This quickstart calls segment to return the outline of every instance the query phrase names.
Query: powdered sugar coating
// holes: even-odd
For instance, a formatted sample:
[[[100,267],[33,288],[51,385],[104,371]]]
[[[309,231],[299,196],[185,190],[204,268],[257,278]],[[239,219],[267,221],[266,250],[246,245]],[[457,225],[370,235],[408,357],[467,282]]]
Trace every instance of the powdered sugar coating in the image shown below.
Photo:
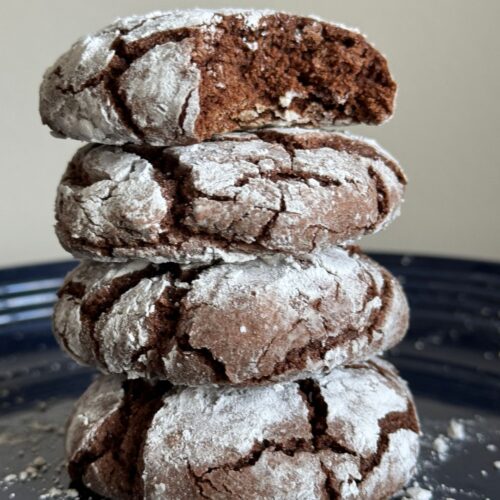
[[[195,124],[199,111],[199,85],[201,78],[200,70],[191,63],[191,57],[192,45],[187,41],[168,43],[154,47],[138,60],[132,63],[122,77],[122,88],[127,97],[126,101],[137,126],[148,135],[150,144],[162,144],[166,141],[172,142],[183,141],[178,137],[185,134],[194,135]],[[173,135],[168,133],[172,123],[178,123],[178,128],[172,129]]]
[[[267,10],[222,9],[218,10],[191,9],[161,12],[121,19],[92,35],[80,39],[46,71],[40,90],[40,111],[43,121],[51,127],[56,135],[105,144],[145,143],[158,146],[190,143],[206,139],[215,133],[266,125],[294,124],[329,125],[362,121],[368,123],[384,121],[391,115],[395,88],[382,56],[356,31],[343,26]],[[275,22],[274,28],[280,32],[290,19],[297,23],[297,36],[288,42],[294,47],[306,36],[318,38],[326,27],[335,28],[339,39],[354,37],[360,45],[365,46],[382,67],[385,83],[373,80],[375,96],[371,102],[381,101],[373,110],[373,116],[355,117],[358,106],[352,104],[352,111],[334,112],[326,108],[321,112],[317,102],[310,101],[306,110],[292,104],[295,99],[310,100],[310,92],[297,91],[298,83],[283,83],[281,93],[271,99],[258,96],[241,105],[238,113],[228,105],[227,114],[220,124],[206,124],[212,104],[207,100],[202,106],[201,97],[206,88],[238,90],[238,86],[231,79],[238,78],[244,82],[245,74],[232,59],[224,61],[224,54],[217,52],[225,45],[219,41],[232,29],[237,40],[233,44],[244,46],[251,52],[257,53],[270,25]],[[343,106],[349,98],[350,92],[342,82],[331,86],[331,100]],[[352,68],[350,76],[354,80],[361,66],[370,66],[363,56],[357,55],[360,59]],[[224,110],[225,104],[217,105],[212,110]],[[280,49],[286,54],[289,48],[286,44]],[[231,70],[231,64],[236,64],[237,71]],[[230,28],[236,22],[238,29]],[[209,80],[216,74],[216,81]]]
[[[84,263],[68,276],[55,311],[54,329],[56,336],[69,353],[80,362],[97,366],[105,372],[169,379],[174,384],[195,385],[207,383],[234,384],[262,383],[292,379],[365,358],[390,347],[400,340],[406,331],[408,320],[408,307],[402,290],[393,277],[368,258],[334,247],[327,252],[311,255],[309,261],[297,261],[277,255],[241,264],[220,264],[201,270],[192,270],[190,278],[183,277],[184,270],[171,265],[165,268],[150,266],[113,282],[103,282],[100,278],[110,266],[116,271],[119,265]],[[92,308],[103,309],[99,315],[88,315]],[[82,321],[70,322],[74,317],[81,317]]]
[[[133,289],[126,292],[113,304],[113,313],[100,318],[95,326],[96,333],[95,340],[99,345],[99,349],[102,354],[102,364],[112,373],[126,372],[129,378],[140,377],[144,372],[134,370],[134,355],[149,344],[150,340],[147,324],[148,318],[155,310],[155,305],[167,288],[172,286],[168,278],[164,276],[149,278],[144,278]]]
[[[123,402],[124,392],[122,388],[122,381],[116,377],[100,378],[98,383],[93,383],[80,398],[74,410],[66,431],[65,446],[67,456],[76,455],[85,451],[85,449],[91,447],[94,440],[98,438],[100,428],[113,414],[117,412]]]
[[[73,160],[84,173],[88,185],[63,183],[59,186],[56,204],[58,208],[59,217],[72,221],[71,228],[71,237],[80,238],[97,244],[110,240],[117,243],[125,244],[134,242],[138,237],[149,241],[157,239],[162,229],[161,222],[168,214],[168,205],[162,194],[161,188],[154,178],[154,170],[150,163],[136,155],[122,152],[116,148],[86,147],[79,151]]]
[[[416,432],[406,429],[400,429],[389,436],[389,442],[387,450],[384,454],[378,466],[373,469],[366,478],[364,483],[361,488],[361,497],[370,498],[375,491],[382,497],[390,497],[394,492],[391,485],[398,481],[402,486],[408,482],[416,471],[416,465],[419,448],[419,436]]]
[[[40,90],[40,112],[51,125],[55,135],[63,133],[68,136],[77,136],[86,141],[104,142],[110,140],[121,143],[131,134],[137,138],[123,123],[115,108],[111,106],[102,104],[109,101],[108,92],[102,80],[93,86],[86,86],[88,82],[105,71],[114,56],[114,52],[109,49],[119,32],[104,32],[82,38],[73,45],[70,50],[61,56],[53,66],[46,71]],[[76,100],[73,95],[77,96]]]
[[[92,363],[94,359],[91,347],[92,340],[88,337],[88,333],[82,323],[80,307],[81,301],[65,293],[54,305],[53,320],[53,326],[54,332],[58,332],[57,338],[61,341],[64,349],[77,361],[84,364]],[[147,267],[147,263],[139,261],[132,261],[123,265],[95,266],[78,266],[66,279],[63,287],[68,284],[68,277],[71,276],[72,283],[84,284],[88,295],[108,286],[112,282],[118,278],[132,274],[143,270]]]
[[[350,450],[355,450],[363,457],[368,456],[376,452],[379,436],[378,421],[391,411],[404,412],[407,405],[406,397],[394,389],[388,389],[386,382],[375,372],[360,371],[359,373],[353,373],[340,370],[334,377],[326,377],[324,381],[320,382],[322,389],[326,395],[325,400],[329,408],[327,421],[337,441]],[[367,389],[373,397],[366,398]],[[362,386],[360,381],[352,381],[358,377],[362,380]],[[339,394],[343,396],[339,402]],[[355,413],[351,410],[356,407]]]
[[[303,255],[315,250],[352,240],[381,229],[397,216],[404,195],[405,177],[397,163],[369,141],[344,134],[303,129],[267,129],[257,134],[228,134],[210,142],[149,152],[127,148],[92,146],[81,149],[71,163],[59,186],[57,208],[57,231],[62,244],[75,254],[100,259],[145,258],[156,262],[171,261],[183,263],[209,262],[216,258],[235,261],[251,260],[260,254],[277,251],[295,255]],[[285,142],[294,140],[306,142],[302,147],[289,148]]]
[[[159,408],[145,425],[147,430],[140,442],[142,455],[139,465],[141,496],[146,499],[249,498],[326,498],[334,492],[339,499],[375,500],[389,497],[401,488],[413,474],[418,453],[418,424],[409,390],[390,365],[373,360],[356,366],[339,368],[326,375],[317,375],[298,383],[291,382],[262,387],[240,389],[231,387],[219,388],[207,386],[173,389],[166,393]],[[361,444],[384,435],[373,451],[343,448],[345,442]],[[317,427],[315,422],[322,417],[322,400],[326,405],[326,427]],[[351,417],[358,420],[364,419],[367,424],[355,429],[348,425]],[[105,383],[101,378],[88,390],[93,394],[98,393],[100,385]],[[88,398],[84,397],[73,418],[85,410]],[[78,465],[78,457],[69,449],[69,460]],[[304,384],[317,388],[315,397],[310,395]],[[113,476],[111,474],[108,495],[112,498]],[[379,399],[386,402],[383,410],[376,404]],[[360,397],[356,399],[349,396],[351,389]],[[100,465],[97,460],[94,469],[98,475]]]
[[[156,414],[147,435],[145,455],[151,458],[152,463],[171,463],[188,461],[194,469],[205,469],[223,464],[221,457],[227,462],[236,461],[251,451],[255,443],[267,440],[287,441],[290,435],[298,439],[307,439],[310,434],[308,422],[308,409],[302,398],[298,395],[299,390],[297,384],[276,384],[271,387],[266,386],[258,387],[253,390],[234,388],[219,389],[212,386],[189,388],[180,391],[175,395],[166,395],[162,407]],[[168,447],[163,446],[165,435],[172,435]],[[199,450],[195,457],[190,457],[194,448]],[[149,475],[155,472],[146,470],[144,475]]]

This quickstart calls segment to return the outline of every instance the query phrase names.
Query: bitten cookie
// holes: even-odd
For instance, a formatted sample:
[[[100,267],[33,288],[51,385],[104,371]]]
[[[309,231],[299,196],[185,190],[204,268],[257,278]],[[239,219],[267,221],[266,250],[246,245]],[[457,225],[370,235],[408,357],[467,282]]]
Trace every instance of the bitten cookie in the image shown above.
[[[216,11],[194,9],[155,13],[121,19],[100,31],[77,41],[45,74],[40,91],[40,111],[43,122],[51,127],[56,135],[92,142],[119,145],[129,143],[165,146],[201,142],[215,134],[275,124],[306,124],[311,126],[358,123],[378,124],[388,119],[393,111],[396,86],[389,72],[385,58],[356,31],[315,19],[271,11],[239,10],[232,9]]]
[[[408,305],[400,285],[387,271],[366,256],[334,247],[327,252],[311,256],[311,261],[301,262],[275,257],[266,262],[258,260],[240,264],[221,264],[202,269],[184,269],[174,264],[154,265],[139,261],[123,265],[85,262],[68,275],[60,291],[54,314],[54,332],[62,347],[78,362],[95,366],[105,373],[126,373],[130,378],[143,377],[166,379],[178,385],[219,384],[256,384],[302,377],[307,373],[329,370],[334,367],[368,358],[395,345],[406,332],[408,321]]]
[[[66,448],[71,477],[96,492],[112,499],[245,499],[327,499],[373,500],[389,498],[411,478],[415,468],[419,447],[419,425],[411,395],[404,382],[387,362],[375,360],[337,369],[326,375],[317,375],[297,381],[261,387],[243,388],[203,386],[195,388],[175,388],[167,384],[151,385],[142,380],[128,381],[119,376],[103,377],[94,382],[78,402],[69,422],[66,438]]]
[[[167,148],[148,148],[89,145],[79,150],[71,162],[59,186],[56,205],[57,233],[64,247],[78,257],[116,261],[141,258],[156,262],[168,261],[181,263],[249,260],[262,253],[277,252],[298,255],[353,240],[383,228],[398,215],[403,198],[406,179],[397,162],[373,141],[341,133],[301,129],[266,129],[251,133],[233,133],[202,144]]]

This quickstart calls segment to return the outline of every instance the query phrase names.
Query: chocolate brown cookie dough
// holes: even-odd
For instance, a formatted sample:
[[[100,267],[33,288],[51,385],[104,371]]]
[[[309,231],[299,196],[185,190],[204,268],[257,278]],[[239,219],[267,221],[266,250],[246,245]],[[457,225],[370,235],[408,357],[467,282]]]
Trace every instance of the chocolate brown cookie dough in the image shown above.
[[[375,360],[337,369],[326,375],[316,375],[296,381],[261,387],[244,388],[203,386],[195,388],[175,388],[167,384],[151,385],[143,380],[126,380],[118,375],[99,378],[79,400],[69,422],[66,438],[66,447],[71,477],[99,494],[112,499],[248,499],[327,499],[373,500],[389,498],[409,480],[414,471],[419,448],[419,425],[411,395],[404,382],[387,362]]]
[[[384,57],[355,30],[315,19],[277,12],[231,9],[216,11],[195,9],[155,13],[121,19],[92,35],[80,39],[46,72],[40,90],[40,111],[43,122],[51,127],[55,135],[93,142],[118,145],[129,143],[165,146],[200,142],[220,133],[270,125],[290,125],[327,126],[359,123],[380,124],[392,116],[396,87]]]
[[[335,248],[323,253],[311,255],[309,261],[298,261],[275,256],[266,261],[258,260],[237,264],[220,264],[205,268],[184,269],[174,264],[155,265],[137,260],[126,265],[85,262],[67,276],[55,307],[54,332],[62,347],[78,362],[94,366],[106,373],[126,373],[130,378],[143,377],[166,379],[178,385],[221,384],[260,384],[303,377],[308,373],[325,371],[340,365],[365,359],[396,344],[406,332],[408,321],[408,306],[401,287],[391,274],[364,255]]]
[[[151,148],[90,145],[79,150],[71,162],[59,186],[56,205],[57,233],[64,247],[78,257],[116,261],[137,258],[158,262],[209,262],[219,259],[234,261],[249,260],[262,253],[279,252],[294,255],[303,255],[315,250],[351,241],[384,228],[398,215],[403,198],[406,181],[403,171],[392,157],[373,141],[348,134],[304,129],[270,129],[247,133],[234,133],[200,144],[167,148]]]

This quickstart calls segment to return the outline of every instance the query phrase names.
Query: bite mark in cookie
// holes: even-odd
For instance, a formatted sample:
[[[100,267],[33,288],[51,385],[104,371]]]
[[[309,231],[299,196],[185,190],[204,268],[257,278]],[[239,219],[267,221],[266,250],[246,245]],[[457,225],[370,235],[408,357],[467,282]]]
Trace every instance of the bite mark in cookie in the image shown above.
[[[43,120],[58,135],[93,142],[112,144],[139,143],[162,146],[200,142],[220,133],[278,124],[326,125],[360,123],[376,124],[384,122],[392,115],[396,88],[384,57],[356,31],[320,20],[277,12],[228,9],[216,11],[194,9],[151,14],[122,19],[94,34],[78,40],[46,73],[40,91],[40,112]]]

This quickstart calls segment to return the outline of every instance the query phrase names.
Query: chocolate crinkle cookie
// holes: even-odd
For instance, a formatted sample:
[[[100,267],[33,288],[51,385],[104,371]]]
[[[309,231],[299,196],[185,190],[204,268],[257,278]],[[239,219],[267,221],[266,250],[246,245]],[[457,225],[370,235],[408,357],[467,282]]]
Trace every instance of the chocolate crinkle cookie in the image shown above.
[[[127,147],[90,145],[79,150],[71,162],[59,185],[56,205],[57,233],[64,247],[78,257],[116,261],[139,258],[157,262],[167,261],[183,263],[250,260],[263,253],[278,252],[294,255],[302,255],[318,249],[351,241],[384,228],[398,215],[403,199],[406,177],[396,161],[373,141],[343,133],[301,129],[271,129],[248,133],[233,133],[196,145],[162,148]]]
[[[142,377],[165,379],[178,385],[221,384],[260,384],[303,377],[308,373],[326,371],[340,365],[359,361],[394,346],[404,336],[408,323],[408,305],[400,285],[391,274],[366,256],[338,248],[333,248],[326,252],[311,255],[309,261],[298,261],[277,256],[268,259],[236,264],[218,264],[204,268],[186,269],[174,264],[155,265],[138,260],[124,265],[84,262],[68,275],[60,291],[54,314],[54,332],[62,347],[78,362],[98,367],[103,373],[124,373],[131,378]]]
[[[384,57],[357,31],[316,19],[277,12],[233,9],[216,11],[195,9],[155,13],[121,19],[92,35],[80,39],[46,72],[40,89],[40,111],[43,122],[51,127],[55,135],[93,142],[118,145],[130,143],[164,146],[200,142],[216,134],[268,125],[297,124],[312,126],[359,123],[380,124],[392,116],[396,87]]]
[[[165,382],[153,385],[143,380],[128,380],[120,376],[105,376],[94,382],[78,402],[67,427],[66,446],[71,478],[92,490],[111,499],[255,499],[324,499],[375,500],[388,498],[406,484],[414,471],[418,454],[419,424],[410,392],[391,364],[375,359],[355,365],[343,367],[326,374],[269,386],[240,388],[204,386],[193,388],[174,387]]]

